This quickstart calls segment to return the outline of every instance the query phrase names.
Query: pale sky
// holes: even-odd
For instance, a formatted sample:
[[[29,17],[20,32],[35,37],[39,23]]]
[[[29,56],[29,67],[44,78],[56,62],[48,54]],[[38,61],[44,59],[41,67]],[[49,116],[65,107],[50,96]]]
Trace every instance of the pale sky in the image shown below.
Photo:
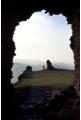
[[[27,21],[23,21],[19,23],[19,24],[16,28],[13,37],[14,42],[15,40],[16,46],[16,57],[15,55],[14,60],[19,59],[25,59],[23,60],[30,59],[34,60],[47,61],[45,60],[50,59],[52,61],[60,62],[69,63],[73,65],[74,62],[73,57],[73,53],[69,45],[70,44],[70,40],[69,40],[72,34],[71,25],[67,24],[66,18],[62,15],[55,15],[51,16],[47,13],[46,15],[44,9],[43,11],[34,13],[30,18],[31,19],[27,19]]]

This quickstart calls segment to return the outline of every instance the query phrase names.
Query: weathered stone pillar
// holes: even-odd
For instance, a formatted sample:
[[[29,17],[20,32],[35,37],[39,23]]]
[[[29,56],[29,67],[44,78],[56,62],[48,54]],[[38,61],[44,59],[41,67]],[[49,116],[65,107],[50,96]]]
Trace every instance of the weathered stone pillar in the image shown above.
[[[12,73],[11,69],[13,64],[12,62],[14,54],[15,48],[14,42],[12,40],[14,28],[13,24],[11,20],[8,15],[4,14],[3,13],[2,20],[2,29],[1,44],[1,81],[2,95],[1,97],[2,101],[2,105],[1,103],[2,109],[2,120],[15,120],[15,105],[13,97],[13,86],[11,84]]]
[[[72,32],[73,37],[72,35],[72,43],[73,41],[72,45],[73,43],[73,48],[72,48],[74,55],[74,61],[75,67],[74,76],[74,80],[73,84],[74,82],[74,87],[76,92],[79,97],[80,93],[80,26],[79,13],[76,12],[74,16],[73,15],[72,26],[73,34]]]

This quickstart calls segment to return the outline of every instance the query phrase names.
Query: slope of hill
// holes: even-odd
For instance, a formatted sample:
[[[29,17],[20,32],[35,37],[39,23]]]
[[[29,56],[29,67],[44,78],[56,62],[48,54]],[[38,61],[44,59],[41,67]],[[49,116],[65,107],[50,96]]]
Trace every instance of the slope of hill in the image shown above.
[[[46,70],[47,67],[45,62],[44,62],[33,60],[27,60],[29,61],[25,61],[21,62],[23,61],[18,62],[20,61],[15,61],[12,69],[13,75],[13,79],[12,77],[11,83],[14,83],[18,81],[18,77],[25,69],[28,65],[32,66],[32,70],[34,71],[38,71],[43,69],[43,65],[44,65]],[[69,64],[61,63],[56,63],[52,65],[57,68],[64,69],[73,70],[74,68],[74,66]]]
[[[21,78],[23,79],[21,80],[17,83],[16,82],[15,87],[19,87],[34,86],[41,86],[48,85],[61,86],[65,86],[63,87],[72,85],[73,77],[73,71],[69,70],[64,70],[58,69],[53,71],[48,70],[36,71],[32,72],[32,77],[28,78],[29,77],[25,78]]]

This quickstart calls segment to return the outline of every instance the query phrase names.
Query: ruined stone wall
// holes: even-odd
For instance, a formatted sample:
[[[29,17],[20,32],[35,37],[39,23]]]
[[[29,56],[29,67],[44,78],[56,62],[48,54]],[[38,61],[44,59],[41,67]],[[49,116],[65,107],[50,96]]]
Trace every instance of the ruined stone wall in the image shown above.
[[[1,98],[2,100],[2,120],[5,120],[6,117],[8,120],[10,120],[14,112],[13,91],[13,86],[11,84],[12,73],[11,69],[13,65],[13,58],[15,49],[15,45],[13,41],[12,40],[14,29],[15,26],[12,25],[10,21],[12,20],[8,18],[9,17],[5,15],[2,19],[2,33],[1,40],[2,38],[1,45],[1,78],[2,82],[1,80],[2,94]],[[12,119],[13,120],[14,120],[14,115]]]
[[[35,8],[27,8],[26,4],[23,10],[21,9],[23,8],[18,8],[18,5],[16,9],[15,9],[13,5],[13,9],[10,5],[8,9],[7,7],[3,10],[2,17],[2,25],[1,48],[2,49],[1,52],[2,52],[1,57],[1,66],[2,84],[2,117],[3,117],[2,119],[4,120],[5,115],[7,119],[10,120],[15,120],[14,117],[13,113],[15,113],[13,97],[13,87],[10,82],[10,81],[12,77],[12,73],[11,69],[13,65],[13,57],[15,53],[15,45],[12,39],[15,28],[18,23],[24,20],[25,20],[31,16],[33,12],[36,12],[41,10],[44,9],[43,7]],[[79,60],[80,56],[79,55],[80,51],[79,50],[79,42],[80,38],[79,31],[79,18],[77,14],[75,14],[76,9],[72,8],[57,8],[57,9],[53,7],[51,8],[44,8],[50,13],[50,15],[63,13],[62,14],[67,17],[67,22],[68,20],[71,25],[72,23],[73,35],[73,39],[72,41],[73,47],[72,47],[74,55],[75,65],[74,83],[75,88],[78,96],[79,94],[79,63],[80,65]]]
[[[73,40],[74,44],[73,42],[74,46],[73,50],[74,56],[74,61],[75,67],[74,76],[74,80],[73,84],[74,82],[74,87],[78,96],[79,96],[80,92],[79,94],[80,90],[80,21],[77,13],[76,13],[73,18],[72,23],[73,36]]]

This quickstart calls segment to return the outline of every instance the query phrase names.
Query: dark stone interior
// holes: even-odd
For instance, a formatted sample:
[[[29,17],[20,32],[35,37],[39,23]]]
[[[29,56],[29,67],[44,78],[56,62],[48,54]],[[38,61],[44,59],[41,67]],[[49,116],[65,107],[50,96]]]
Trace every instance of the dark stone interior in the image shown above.
[[[19,1],[19,3],[18,3],[14,0],[8,1],[10,0],[3,0],[2,3],[2,14],[1,18],[2,22],[2,26],[1,45],[1,65],[1,73],[2,77],[1,77],[2,95],[2,119],[5,120],[15,120],[15,116],[16,112],[15,105],[13,99],[13,87],[11,84],[12,73],[11,69],[13,65],[13,58],[15,54],[15,44],[13,40],[12,39],[15,28],[18,24],[20,21],[24,21],[30,18],[31,15],[35,12],[40,11],[43,9],[44,9],[51,14],[50,15],[56,14],[57,15],[61,13],[62,14],[67,18],[67,22],[70,24],[72,24],[72,35],[70,41],[71,39],[71,45],[70,45],[73,51],[74,55],[75,72],[74,75],[74,87],[78,96],[79,96],[79,86],[80,82],[79,81],[80,79],[79,75],[80,67],[80,12],[79,1],[75,0],[75,5],[74,9],[73,6],[69,6],[67,5],[68,1],[65,1],[65,8],[61,7],[61,3],[59,8],[58,6],[57,8],[58,3],[52,4],[54,3],[49,3],[49,8],[42,5],[40,6],[42,7],[29,8],[27,3]],[[73,3],[74,5],[74,0]],[[52,7],[50,6],[53,5]]]

